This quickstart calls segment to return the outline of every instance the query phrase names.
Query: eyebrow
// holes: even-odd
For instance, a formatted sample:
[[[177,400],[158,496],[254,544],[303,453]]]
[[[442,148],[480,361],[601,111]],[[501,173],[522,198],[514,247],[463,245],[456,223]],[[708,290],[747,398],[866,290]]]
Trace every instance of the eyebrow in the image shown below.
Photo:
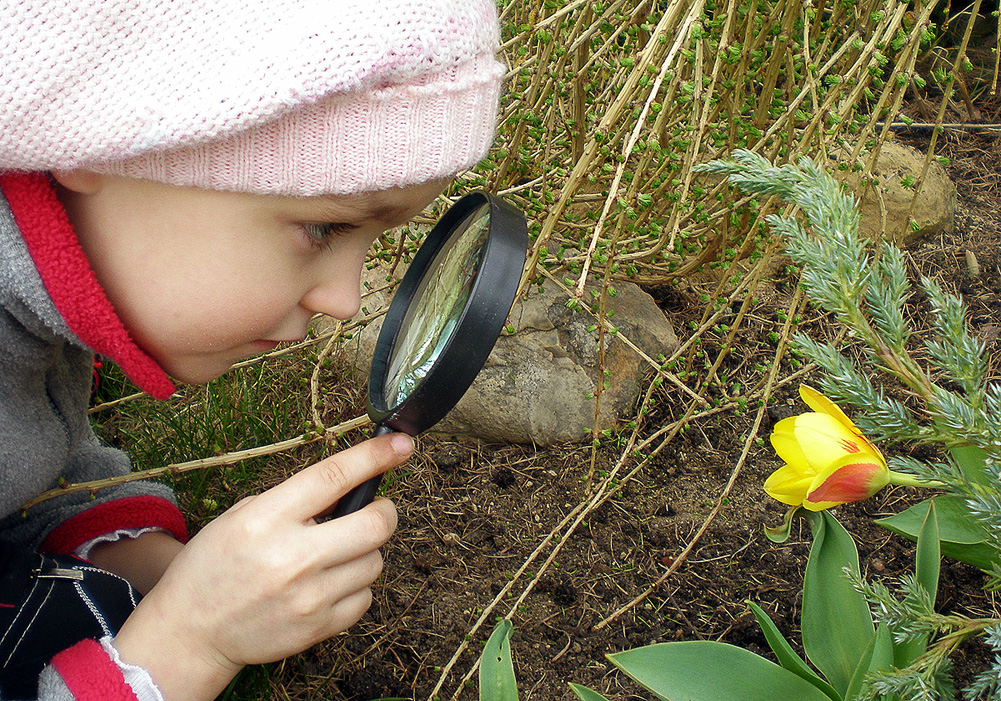
[[[409,211],[408,207],[400,205],[378,204],[365,209],[365,215],[386,224],[397,224],[406,217]]]
[[[346,204],[330,202],[321,204],[316,211],[318,220],[333,222],[361,219],[373,219],[389,226],[395,226],[401,224],[410,211],[406,205],[398,205],[375,202],[363,204]]]

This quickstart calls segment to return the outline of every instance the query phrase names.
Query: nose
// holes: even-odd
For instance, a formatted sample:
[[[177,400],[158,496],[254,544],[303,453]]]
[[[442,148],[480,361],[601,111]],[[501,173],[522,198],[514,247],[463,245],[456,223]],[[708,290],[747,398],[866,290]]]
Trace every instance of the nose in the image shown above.
[[[333,276],[320,282],[309,289],[300,301],[300,306],[312,314],[319,313],[338,319],[345,320],[350,318],[356,314],[360,307],[360,270],[350,273],[343,270]]]

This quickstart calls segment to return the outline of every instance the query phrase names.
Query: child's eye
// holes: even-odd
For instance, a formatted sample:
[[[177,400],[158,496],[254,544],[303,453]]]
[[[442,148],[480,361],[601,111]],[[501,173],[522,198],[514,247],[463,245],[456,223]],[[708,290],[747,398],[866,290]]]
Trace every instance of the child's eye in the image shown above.
[[[328,247],[330,244],[330,239],[343,234],[356,228],[356,225],[343,222],[332,222],[330,223],[311,223],[305,224],[305,229],[311,244],[315,247]]]

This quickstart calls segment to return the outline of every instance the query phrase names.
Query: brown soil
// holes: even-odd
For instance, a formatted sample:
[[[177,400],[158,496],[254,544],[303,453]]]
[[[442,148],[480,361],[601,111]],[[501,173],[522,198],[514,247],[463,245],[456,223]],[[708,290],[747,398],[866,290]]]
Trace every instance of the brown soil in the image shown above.
[[[568,682],[584,684],[617,701],[651,697],[613,668],[604,655],[649,643],[689,639],[722,640],[771,657],[746,602],[760,603],[790,640],[797,641],[802,577],[810,540],[806,524],[797,521],[790,541],[778,546],[765,539],[761,527],[779,522],[784,508],[763,495],[760,484],[780,463],[765,441],[754,442],[726,498],[721,498],[737,467],[755,419],[756,407],[730,409],[694,421],[630,479],[620,475],[619,490],[594,510],[582,509],[603,477],[615,467],[628,431],[604,441],[593,459],[590,445],[540,449],[422,438],[418,455],[388,488],[400,512],[400,529],[384,551],[386,566],[370,610],[352,630],[284,663],[247,671],[232,698],[330,699],[352,701],[392,697],[477,699],[475,664],[498,617],[510,616],[514,626],[512,645],[522,701],[573,699]],[[960,202],[955,231],[928,239],[907,251],[913,272],[938,276],[965,298],[974,330],[987,342],[994,362],[1001,347],[1001,226],[999,197],[1001,134],[946,132],[937,152],[950,158]],[[891,487],[867,502],[837,508],[836,515],[857,539],[863,573],[890,582],[912,568],[913,545],[872,524],[872,518],[898,512],[917,499],[911,490]],[[752,387],[775,357],[775,333],[795,291],[795,277],[779,265],[747,317],[721,370],[732,380]],[[974,615],[999,615],[993,599],[982,591],[985,576],[967,565],[944,561],[937,608]],[[700,322],[711,287],[692,284],[652,290],[684,342],[691,321]],[[664,384],[641,432],[644,437],[685,414],[687,397]],[[756,435],[766,439],[773,421],[802,410],[794,379],[776,389]],[[975,642],[961,649],[955,659],[959,686],[985,665],[985,648]],[[799,328],[822,337],[836,332],[829,320],[808,306]],[[721,339],[707,334],[693,361],[715,360]],[[798,368],[796,358],[786,355],[778,379],[786,378]],[[901,133],[898,138],[926,146],[925,133]],[[965,251],[975,253],[980,275],[972,276]],[[563,522],[571,515],[583,514],[575,529]],[[726,400],[720,389],[709,394],[710,400]]]

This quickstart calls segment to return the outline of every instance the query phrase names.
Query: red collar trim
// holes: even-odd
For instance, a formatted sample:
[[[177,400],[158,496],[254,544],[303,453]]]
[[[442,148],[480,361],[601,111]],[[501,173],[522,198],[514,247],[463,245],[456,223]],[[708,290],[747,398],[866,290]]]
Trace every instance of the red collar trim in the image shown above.
[[[138,387],[157,399],[165,399],[175,392],[175,386],[158,363],[135,343],[115,312],[90,265],[47,174],[38,172],[24,173],[6,173],[0,176],[0,184],[14,218],[47,291],[71,332],[92,350],[113,360]]]

